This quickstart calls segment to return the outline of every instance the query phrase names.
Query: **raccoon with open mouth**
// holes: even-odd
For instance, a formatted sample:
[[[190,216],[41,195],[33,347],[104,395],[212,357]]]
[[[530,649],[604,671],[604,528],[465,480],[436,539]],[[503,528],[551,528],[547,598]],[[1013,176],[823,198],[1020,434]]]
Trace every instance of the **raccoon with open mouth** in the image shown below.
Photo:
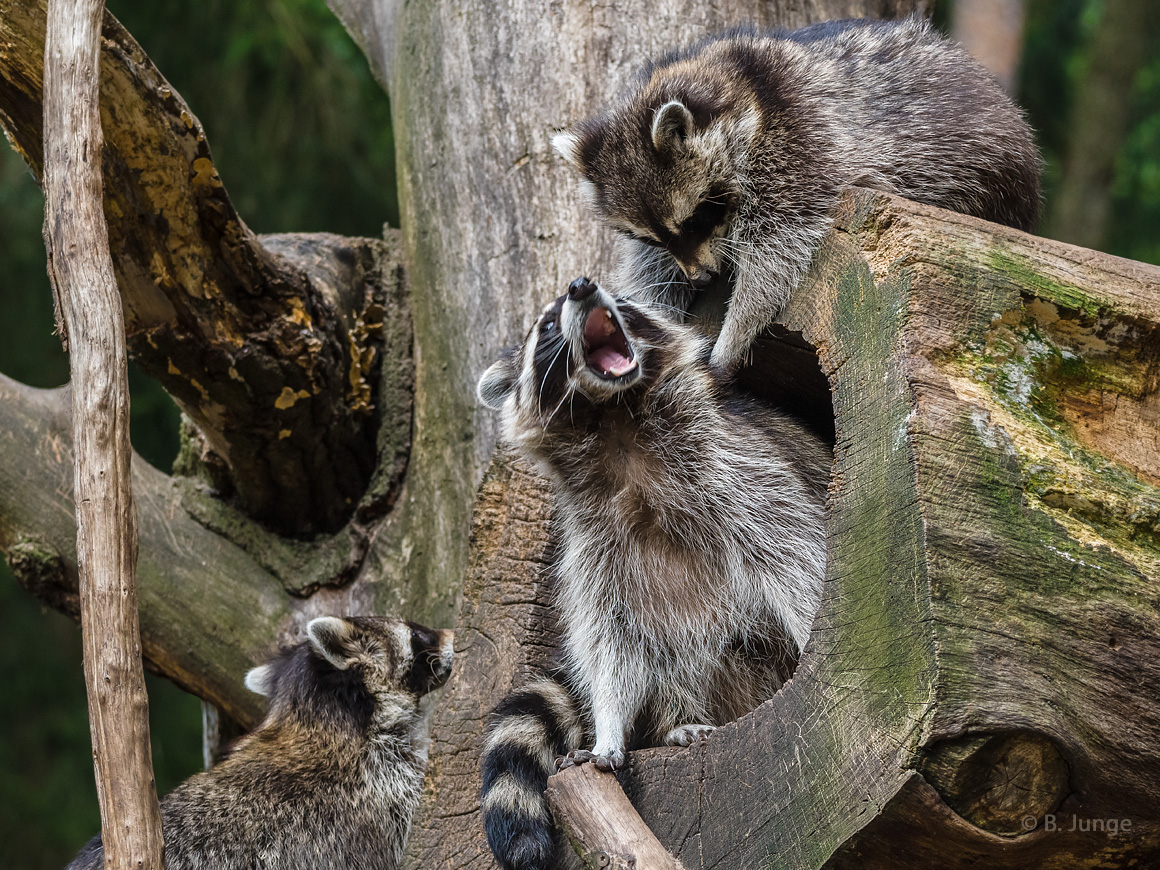
[[[562,629],[561,672],[518,689],[496,709],[482,758],[482,810],[490,846],[504,868],[552,867],[553,827],[543,792],[558,754],[608,769],[622,766],[629,745],[690,745],[718,725],[734,720],[774,695],[801,654],[818,604],[826,559],[824,516],[832,450],[792,419],[731,390],[726,375],[709,364],[710,341],[657,308],[613,296],[583,277],[541,314],[521,345],[486,370],[477,387],[481,402],[501,413],[503,439],[548,478],[554,496],[559,537],[555,594]],[[586,734],[595,738],[591,752],[580,748]]]
[[[604,222],[624,236],[615,286],[619,294],[663,302],[688,312],[696,294],[722,273],[732,280],[732,295],[712,356],[714,364],[733,367],[744,358],[757,335],[774,319],[803,278],[831,222],[831,211],[845,187],[869,187],[1028,231],[1038,216],[1041,161],[1029,124],[995,79],[960,47],[944,38],[920,17],[898,21],[849,20],[820,24],[793,31],[762,32],[743,28],[716,35],[652,63],[602,111],[553,137],[554,148],[582,175],[581,191]]]

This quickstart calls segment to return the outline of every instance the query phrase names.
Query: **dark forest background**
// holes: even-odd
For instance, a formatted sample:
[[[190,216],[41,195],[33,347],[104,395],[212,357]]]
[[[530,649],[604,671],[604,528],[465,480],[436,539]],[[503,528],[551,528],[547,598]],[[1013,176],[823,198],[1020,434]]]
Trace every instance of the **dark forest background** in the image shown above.
[[[389,101],[370,76],[361,54],[320,0],[177,0],[165,3],[111,0],[107,3],[198,115],[208,135],[219,171],[240,213],[257,232],[312,231],[379,236],[384,222],[398,225]],[[1046,214],[1040,232],[1146,262],[1160,263],[1160,32],[1150,0],[1028,0],[1015,95],[1036,127],[1046,162]],[[90,755],[78,625],[58,614],[45,611],[17,585],[0,561],[0,867],[27,870],[61,867],[100,826]],[[54,388],[67,380],[68,364],[55,335],[41,230],[43,196],[19,157],[0,142],[0,371],[29,385]],[[157,785],[162,794],[202,766],[200,702],[162,679],[148,677]],[[146,461],[167,471],[177,451],[178,412],[166,393],[131,367],[133,444]],[[1106,202],[1109,208],[1085,210],[1079,231],[1058,206],[1069,198],[1085,203]],[[949,27],[951,3],[937,5],[936,22]],[[1082,154],[1087,173],[1075,171],[1070,154]]]

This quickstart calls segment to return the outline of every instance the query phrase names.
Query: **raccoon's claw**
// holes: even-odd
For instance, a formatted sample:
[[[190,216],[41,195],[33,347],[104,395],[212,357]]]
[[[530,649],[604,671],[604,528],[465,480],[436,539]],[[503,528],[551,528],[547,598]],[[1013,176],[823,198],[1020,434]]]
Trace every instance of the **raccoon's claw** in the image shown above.
[[[665,745],[680,746],[690,746],[707,736],[715,730],[716,726],[705,724],[690,723],[676,727],[667,734],[664,741]]]
[[[590,762],[598,769],[605,772],[609,772],[622,768],[625,762],[624,752],[612,752],[609,756],[597,755],[587,750],[574,750],[566,756],[556,759],[556,768],[560,770]]]

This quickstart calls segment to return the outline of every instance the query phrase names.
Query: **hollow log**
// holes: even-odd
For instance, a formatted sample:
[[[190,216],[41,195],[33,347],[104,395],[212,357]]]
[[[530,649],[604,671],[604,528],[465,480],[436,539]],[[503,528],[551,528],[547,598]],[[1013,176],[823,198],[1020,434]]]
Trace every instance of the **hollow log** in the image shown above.
[[[823,603],[794,678],[769,702],[690,749],[662,748],[634,752],[618,781],[661,843],[689,868],[1144,867],[1160,859],[1160,373],[1160,270],[872,192],[853,192],[778,327],[763,338],[747,378],[795,411],[832,407],[836,441],[828,530],[830,553]],[[477,500],[471,571],[456,636],[463,642],[453,677],[434,719],[431,765],[411,847],[412,866],[491,867],[478,812],[478,754],[488,713],[502,697],[548,661],[556,633],[550,601],[551,505],[543,481],[502,455],[494,463]],[[783,362],[805,372],[804,347],[814,347],[821,378],[796,378],[797,389],[781,396]]]

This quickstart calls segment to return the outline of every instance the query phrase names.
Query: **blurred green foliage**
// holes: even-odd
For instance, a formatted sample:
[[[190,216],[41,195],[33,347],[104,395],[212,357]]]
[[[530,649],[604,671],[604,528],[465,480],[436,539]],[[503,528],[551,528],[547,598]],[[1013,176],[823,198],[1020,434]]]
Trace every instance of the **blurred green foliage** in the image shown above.
[[[180,0],[163,4],[114,0],[108,4],[202,121],[220,174],[239,212],[255,231],[326,231],[349,235],[381,236],[383,222],[398,223],[389,103],[369,72],[362,55],[321,0]],[[66,617],[43,610],[14,580],[0,559],[0,661],[5,665],[0,704],[0,867],[18,870],[61,868],[100,827],[92,769],[78,627]],[[3,141],[0,150],[0,372],[37,387],[57,387],[68,380],[68,361],[53,330],[53,313],[41,232],[43,196],[19,157]],[[148,675],[156,782],[162,794],[201,767],[201,703],[166,681]],[[130,364],[134,448],[153,465],[168,470],[177,451],[178,411],[167,394]]]
[[[1019,99],[1035,128],[1046,163],[1044,190],[1048,210],[1059,183],[1071,125],[1084,122],[1070,111],[1077,85],[1088,68],[1088,47],[1102,9],[1102,0],[1028,0],[1025,43],[1021,61]],[[1112,218],[1105,250],[1116,255],[1160,265],[1160,32],[1152,34],[1153,48],[1149,53],[1150,63],[1138,70],[1132,91],[1129,95],[1131,121],[1117,157],[1111,188],[1113,196]],[[1157,0],[1137,0],[1143,4]]]

